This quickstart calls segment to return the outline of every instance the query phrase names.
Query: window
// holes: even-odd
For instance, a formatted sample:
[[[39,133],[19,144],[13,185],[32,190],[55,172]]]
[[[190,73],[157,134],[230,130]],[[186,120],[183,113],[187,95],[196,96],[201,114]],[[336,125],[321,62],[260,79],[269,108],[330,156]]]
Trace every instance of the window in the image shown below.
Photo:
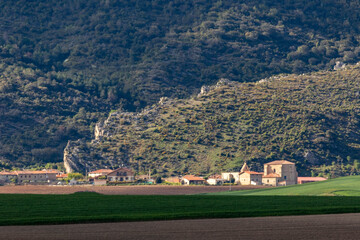
[[[286,176],[284,176],[285,181],[286,180]]]

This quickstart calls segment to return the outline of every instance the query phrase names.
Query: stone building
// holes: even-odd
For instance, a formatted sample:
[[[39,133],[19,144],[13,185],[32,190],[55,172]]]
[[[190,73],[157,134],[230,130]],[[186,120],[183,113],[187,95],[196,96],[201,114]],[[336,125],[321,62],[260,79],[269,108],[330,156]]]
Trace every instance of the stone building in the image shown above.
[[[22,171],[2,172],[0,172],[0,179],[4,181],[6,183],[13,181],[19,184],[23,184],[25,183],[29,184],[38,183],[50,183],[56,181],[56,177],[58,173],[58,171],[57,170],[49,169],[43,169],[45,170],[37,171],[26,170]]]
[[[224,178],[223,180],[221,175],[212,175],[214,176],[210,176],[206,181],[209,185],[221,185],[225,182]]]
[[[262,172],[246,171],[240,173],[240,185],[262,185],[262,177],[263,173]]]
[[[16,172],[0,172],[0,181],[3,183],[9,183],[15,181],[16,183],[17,179],[17,175]]]
[[[291,162],[283,160],[278,160],[280,161],[275,161],[264,164],[264,172],[259,172],[251,171],[245,162],[240,172],[234,172],[222,173],[222,178],[228,181],[233,180],[235,184],[246,185],[260,185],[277,186],[281,186],[297,184],[297,179],[298,175],[296,171],[295,164]]]
[[[135,180],[134,173],[133,171],[127,168],[123,167],[122,167],[115,170],[114,170],[106,175],[107,177],[108,182],[132,182]]]
[[[235,184],[246,185],[262,185],[262,177],[263,173],[261,172],[250,171],[250,169],[247,164],[246,162],[245,162],[242,167],[240,171],[241,172],[234,172],[222,173],[222,178],[228,181],[232,180]]]
[[[284,160],[277,160],[279,161],[275,161],[264,164],[264,174],[262,177],[262,182],[264,185],[273,186],[281,186],[292,185],[297,184],[297,180],[298,174],[294,163]]]
[[[225,172],[221,174],[221,178],[227,181],[230,181],[234,183],[240,184],[241,182],[240,177],[241,173],[245,172],[246,171],[250,171],[249,167],[248,167],[246,162],[245,162],[242,167],[240,171],[241,172]]]

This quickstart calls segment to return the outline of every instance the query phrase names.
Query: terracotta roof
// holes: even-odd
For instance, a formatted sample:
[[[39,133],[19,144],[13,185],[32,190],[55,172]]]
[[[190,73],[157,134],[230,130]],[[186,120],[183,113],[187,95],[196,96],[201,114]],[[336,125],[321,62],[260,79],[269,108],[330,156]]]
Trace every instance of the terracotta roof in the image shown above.
[[[276,160],[278,161],[274,161],[264,164],[265,165],[274,165],[289,164],[296,164],[285,160]]]
[[[88,173],[90,174],[95,174],[100,173],[98,174],[105,173],[109,173],[114,171],[115,170],[107,169],[101,169],[94,171]]]
[[[163,179],[168,182],[176,183],[180,183],[180,178],[178,177],[171,177]]]
[[[19,171],[15,171],[16,174],[41,174],[54,173],[52,174],[56,173],[57,175],[58,171],[57,170],[51,169],[46,169],[48,170],[33,171],[29,170]]]
[[[322,181],[327,180],[327,178],[321,177],[298,177],[298,181]]]
[[[60,174],[56,175],[56,178],[67,178],[68,176],[68,174]]]
[[[131,169],[124,167],[120,167],[120,168],[113,170],[110,172],[106,174],[108,175],[115,172],[119,171],[123,171],[130,172],[133,174],[134,173]]]
[[[206,180],[201,177],[199,177],[192,175],[187,175],[182,177],[184,178],[182,179],[186,179],[190,181],[204,181]]]
[[[271,173],[267,175],[263,175],[263,178],[273,178],[280,177],[280,175],[279,174]]]
[[[261,172],[250,171],[246,171],[243,173],[246,173],[254,175],[262,175],[265,173]]]
[[[0,172],[0,175],[18,175],[14,172]]]

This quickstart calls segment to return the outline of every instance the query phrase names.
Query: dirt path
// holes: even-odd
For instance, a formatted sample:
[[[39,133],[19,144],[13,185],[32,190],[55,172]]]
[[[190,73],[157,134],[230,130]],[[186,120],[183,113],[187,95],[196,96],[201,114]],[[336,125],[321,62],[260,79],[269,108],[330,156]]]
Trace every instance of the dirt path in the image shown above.
[[[87,191],[96,192],[103,194],[112,195],[177,195],[188,194],[207,193],[225,191],[227,191],[231,188],[228,186],[171,186],[163,185],[145,186],[141,185],[127,186],[33,186],[29,185],[27,186],[0,186],[0,193],[18,194],[22,193],[27,194],[69,194],[77,192]],[[249,189],[260,188],[263,186],[232,186],[231,189],[234,190],[240,190]]]
[[[207,240],[250,239],[279,240],[286,239],[303,240],[314,239],[318,240],[333,239],[342,239],[351,240],[360,238],[360,214],[339,214],[333,215],[294,216],[278,217],[245,218],[227,219],[184,220],[170,221],[136,222],[113,223],[91,224],[63,225],[35,226],[18,226],[0,227],[0,239],[7,239],[11,240],[16,239],[50,239],[54,240],[75,239],[79,240],[84,239],[130,239],[143,240],[161,239],[182,240],[186,239]]]

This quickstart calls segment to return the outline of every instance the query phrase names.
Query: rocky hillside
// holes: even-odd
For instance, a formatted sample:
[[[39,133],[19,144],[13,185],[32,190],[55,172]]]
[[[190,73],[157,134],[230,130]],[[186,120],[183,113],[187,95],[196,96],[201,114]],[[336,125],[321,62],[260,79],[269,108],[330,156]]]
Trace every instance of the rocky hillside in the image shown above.
[[[275,74],[288,73],[300,73],[331,69],[337,60],[352,64],[360,60],[360,16],[360,7],[357,0],[291,0],[287,1],[257,0],[250,1],[240,0],[195,0],[191,1],[175,0],[124,0],[120,1],[110,0],[15,0],[0,2],[0,169],[31,167],[42,167],[49,163],[62,162],[62,152],[68,141],[80,138],[91,139],[95,122],[105,118],[111,110],[141,111],[145,107],[155,103],[162,97],[186,98],[198,92],[202,85],[212,85],[222,78],[238,82],[254,82]]]
[[[301,174],[309,175],[312,169],[314,173],[342,175],[357,172],[358,167],[356,159],[360,159],[360,107],[360,64],[336,71],[322,71],[311,74],[293,75],[280,75],[264,79],[254,83],[240,83],[222,79],[215,86],[203,86],[199,94],[188,99],[175,99],[163,98],[156,104],[146,108],[141,113],[112,112],[106,121],[96,124],[95,139],[90,142],[69,142],[65,152],[65,165],[69,171],[73,170],[77,171],[92,170],[103,166],[114,167],[124,164],[130,166],[139,172],[151,169],[161,175],[196,173],[204,174],[239,168],[246,160],[254,170],[260,170],[263,163],[277,159],[286,159],[295,162]],[[324,165],[339,167],[335,173],[333,169],[325,169]]]

